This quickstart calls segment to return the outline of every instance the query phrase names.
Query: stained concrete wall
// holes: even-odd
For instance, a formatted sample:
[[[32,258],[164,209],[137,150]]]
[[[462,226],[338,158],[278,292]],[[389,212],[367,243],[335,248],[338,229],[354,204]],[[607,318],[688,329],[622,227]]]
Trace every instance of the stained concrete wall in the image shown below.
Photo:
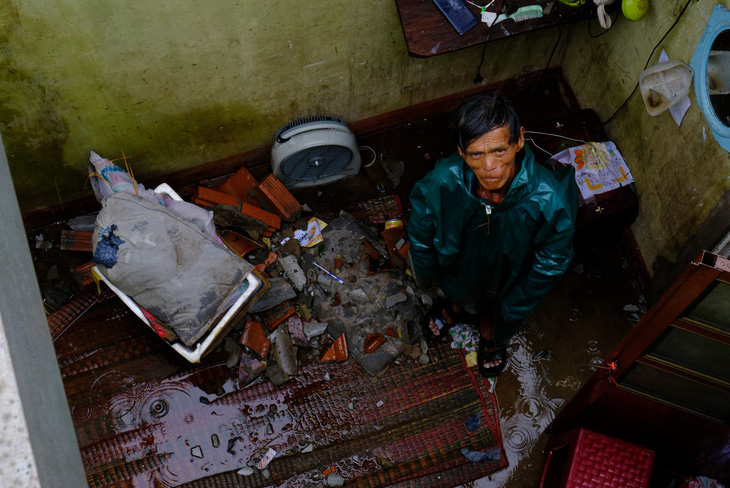
[[[727,210],[730,199],[730,156],[714,139],[697,103],[693,86],[690,92],[692,104],[679,128],[668,112],[650,117],[638,91],[606,127],[627,161],[635,179],[639,194],[640,212],[632,228],[645,261],[655,277],[653,285],[654,294],[661,293],[677,275],[702,248],[711,250],[730,225],[730,215]],[[668,31],[689,0],[654,0],[644,20],[633,22],[620,18],[611,31],[597,38],[591,38],[586,30],[576,29],[572,31],[562,64],[581,106],[594,108],[602,120],[607,120],[624,102],[636,85],[654,47]],[[691,0],[682,17],[650,59],[649,66],[655,65],[663,48],[670,58],[689,63],[707,22],[717,2]],[[730,7],[730,1],[724,0],[721,4]]]
[[[88,185],[84,189],[90,149],[110,159],[128,155],[138,179],[162,175],[270,145],[277,129],[292,119],[317,114],[337,115],[348,123],[471,88],[482,51],[481,46],[422,60],[408,56],[394,0],[291,2],[177,0],[145,2],[117,2],[105,0],[0,0],[0,130],[3,134],[22,212],[55,205],[90,194]],[[526,36],[517,36],[490,44],[482,73],[487,84],[543,67],[558,35],[553,29]]]

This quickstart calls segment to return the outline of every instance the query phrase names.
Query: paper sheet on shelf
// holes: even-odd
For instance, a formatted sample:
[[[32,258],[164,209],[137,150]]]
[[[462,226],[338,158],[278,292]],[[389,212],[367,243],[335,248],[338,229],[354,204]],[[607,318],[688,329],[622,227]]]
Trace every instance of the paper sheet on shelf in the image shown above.
[[[576,181],[583,201],[591,201],[595,195],[607,192],[633,182],[633,177],[624,159],[613,142],[606,142],[590,143],[566,149],[550,158],[564,164],[574,166],[576,173]]]

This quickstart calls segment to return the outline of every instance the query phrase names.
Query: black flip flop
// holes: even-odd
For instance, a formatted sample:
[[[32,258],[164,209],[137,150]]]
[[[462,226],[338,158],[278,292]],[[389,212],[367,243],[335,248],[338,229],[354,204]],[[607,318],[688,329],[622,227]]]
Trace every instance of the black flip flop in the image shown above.
[[[429,341],[432,342],[444,337],[450,328],[458,323],[458,314],[453,311],[453,305],[447,300],[441,299],[436,302],[421,320],[421,324],[424,337]],[[432,320],[438,326],[438,334],[434,333],[429,325]],[[448,317],[448,322],[444,315]]]
[[[498,376],[506,367],[508,357],[505,345],[503,346],[497,347],[493,339],[486,339],[480,336],[479,348],[477,354],[477,360],[480,373],[484,378],[492,378]],[[496,361],[501,361],[498,365],[490,367],[484,367],[485,363]]]

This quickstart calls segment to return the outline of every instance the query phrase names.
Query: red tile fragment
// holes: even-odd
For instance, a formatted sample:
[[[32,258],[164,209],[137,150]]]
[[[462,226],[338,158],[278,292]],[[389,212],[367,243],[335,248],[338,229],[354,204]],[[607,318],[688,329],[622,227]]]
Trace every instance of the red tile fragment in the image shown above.
[[[248,319],[245,324],[243,333],[239,341],[240,344],[248,348],[257,354],[260,358],[264,360],[267,358],[271,343],[266,334],[261,323]]]
[[[277,326],[286,320],[293,315],[297,314],[295,305],[291,305],[290,307],[284,310],[284,312],[279,315],[270,314],[267,322],[267,326],[270,331],[274,330]],[[287,301],[283,303],[288,303]]]
[[[334,258],[334,264],[335,268],[340,268],[344,265],[344,261],[342,259]]]
[[[395,331],[392,327],[388,327],[386,330],[385,334],[391,337],[398,338],[399,338],[397,331]]]
[[[364,342],[364,353],[369,354],[373,352],[385,342],[385,338],[382,334],[378,333],[372,333],[374,334],[369,334]]]
[[[327,362],[331,361],[340,362],[347,360],[349,356],[344,332],[332,345],[329,349],[324,355],[321,359],[321,362]]]

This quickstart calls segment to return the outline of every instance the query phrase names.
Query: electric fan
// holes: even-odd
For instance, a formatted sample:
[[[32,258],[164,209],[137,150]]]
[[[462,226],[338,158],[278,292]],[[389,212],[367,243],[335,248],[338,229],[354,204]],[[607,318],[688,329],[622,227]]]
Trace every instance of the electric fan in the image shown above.
[[[359,172],[361,161],[360,153],[354,136],[342,120],[333,116],[314,116],[303,118],[290,122],[277,131],[272,151],[272,172],[287,188],[300,188],[327,184]]]

